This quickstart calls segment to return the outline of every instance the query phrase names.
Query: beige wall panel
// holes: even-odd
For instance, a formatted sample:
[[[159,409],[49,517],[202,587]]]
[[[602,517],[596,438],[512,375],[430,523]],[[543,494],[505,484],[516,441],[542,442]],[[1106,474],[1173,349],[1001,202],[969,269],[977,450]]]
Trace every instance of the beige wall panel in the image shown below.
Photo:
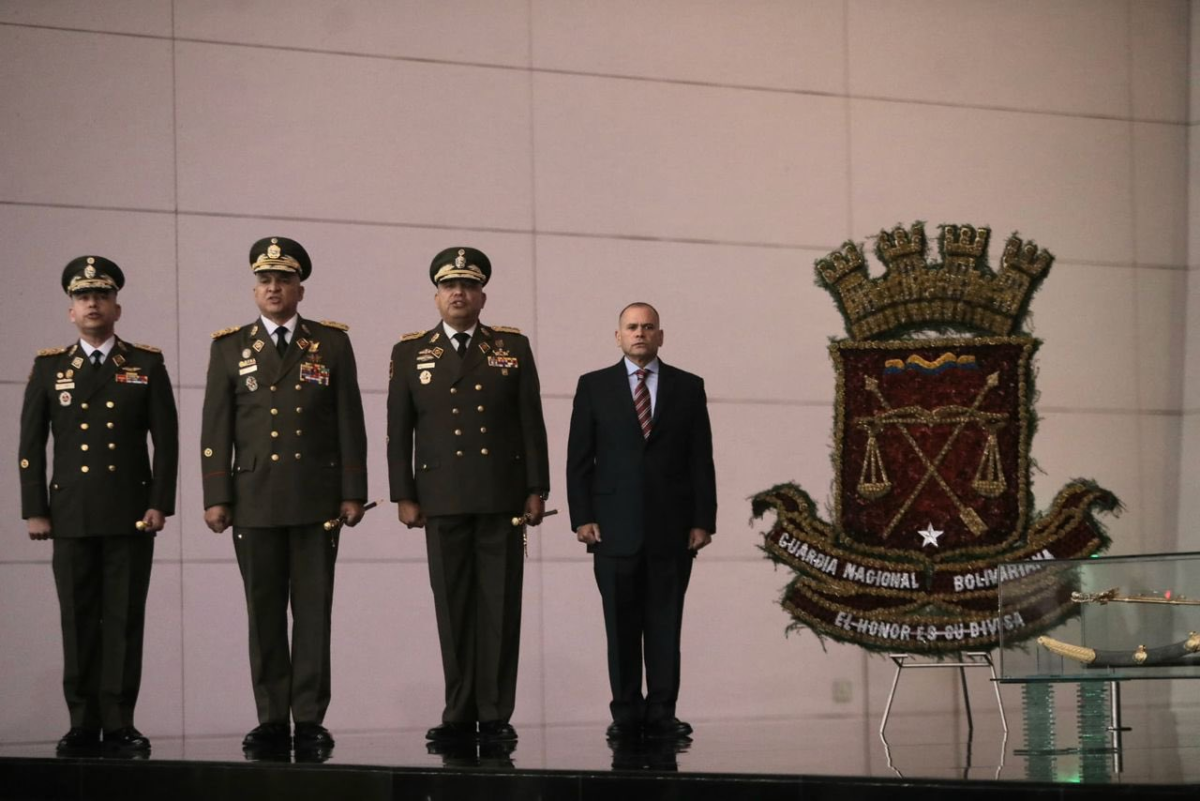
[[[1071,0],[1050,4],[1027,0],[1000,3],[995,0],[920,0],[898,3],[881,0],[849,0],[847,11],[850,49],[850,92],[862,96],[1106,116],[1128,116],[1130,95],[1129,44],[1127,4],[1121,0]]]
[[[992,265],[996,265],[1005,240],[1015,230],[1053,252],[1060,260],[1122,262],[1132,259],[1130,166],[1130,125],[1124,122],[995,111],[927,107],[870,101],[853,101],[852,106],[852,194],[856,238],[902,221],[906,225],[919,218],[929,222],[931,234],[939,223],[966,223],[991,226],[995,237],[991,247]]]
[[[1137,383],[1139,409],[1146,411],[1177,411],[1183,408],[1184,374],[1188,367],[1185,332],[1188,326],[1188,275],[1186,270],[1164,270],[1142,269],[1135,272],[1137,304],[1136,308],[1137,358],[1126,375]]]
[[[1196,492],[1196,476],[1200,476],[1200,414],[1190,413],[1183,418],[1182,428],[1180,464],[1181,490],[1179,497],[1178,534],[1177,547],[1173,550],[1194,552],[1200,550],[1200,493]]]
[[[250,678],[247,619],[243,589],[237,565],[232,560],[227,563],[183,564],[183,616],[182,625],[186,678],[182,695],[187,735],[242,735],[258,724]]]
[[[1134,165],[1135,253],[1138,263],[1183,266],[1187,264],[1188,228],[1188,171],[1180,166],[1187,164],[1187,127],[1180,125],[1134,123]],[[1117,228],[1124,227],[1124,222],[1113,222]]]
[[[62,691],[62,667],[63,663],[58,604],[50,560],[50,543],[35,543],[45,546],[45,563],[0,564],[0,602],[6,610],[21,610],[19,614],[0,615],[0,672],[6,679],[0,683],[0,707],[6,711],[0,721],[0,742],[55,741],[71,726]]]
[[[1188,264],[1193,267],[1200,267],[1200,224],[1197,219],[1200,206],[1200,125],[1193,125],[1188,127],[1188,160],[1187,174],[1188,186],[1187,191],[1189,215],[1188,224]]]
[[[204,390],[201,386],[182,389],[180,395],[180,470],[177,515],[169,524],[180,542],[181,559],[186,562],[211,561],[235,561],[230,531],[218,535],[207,528],[203,519],[204,509],[201,476],[202,472],[201,417]]]
[[[731,4],[714,0],[641,3],[631,0],[597,3],[580,0],[535,0],[532,5],[533,57],[536,68],[710,83],[837,93],[845,90],[845,71],[843,3],[834,0],[820,0],[801,4],[768,0]]]
[[[1191,270],[1187,273],[1186,302],[1186,327],[1172,331],[1172,336],[1184,339],[1184,352],[1188,358],[1185,361],[1182,407],[1189,412],[1200,412],[1200,358],[1195,358],[1200,352],[1200,270]]]
[[[1179,123],[1187,121],[1189,94],[1188,57],[1189,51],[1189,13],[1187,0],[1136,0],[1129,5],[1128,20],[1132,53],[1133,118],[1159,120]]]
[[[1033,475],[1033,489],[1036,509],[1040,512],[1048,510],[1058,492],[1073,478],[1090,479],[1116,494],[1126,508],[1119,518],[1109,515],[1099,518],[1114,541],[1110,550],[1111,555],[1127,555],[1143,552],[1145,531],[1163,519],[1154,494],[1148,490],[1145,482],[1163,478],[1168,467],[1160,461],[1151,468],[1144,466],[1143,449],[1161,443],[1161,438],[1150,439],[1144,432],[1151,431],[1147,427],[1154,418],[1129,414],[1080,413],[1043,411],[1030,451],[1040,469]]]
[[[9,609],[21,609],[20,615],[7,615],[0,627],[0,640],[6,644],[0,659],[0,672],[6,677],[0,688],[0,706],[7,711],[0,723],[0,742],[56,741],[71,725],[62,693],[62,651],[58,604],[51,567],[47,564],[0,564],[0,601]],[[183,731],[180,701],[182,691],[179,566],[157,562],[153,568],[147,606],[142,684],[134,723],[148,736],[178,737]]]
[[[896,730],[892,729],[892,719],[889,719],[888,733],[889,743],[894,738],[902,742],[904,730],[927,715],[944,715],[961,707],[960,679],[956,670],[911,669],[904,672],[897,687],[891,715],[895,716]],[[867,677],[867,716],[875,730],[881,720],[896,671],[895,663],[882,654],[871,654],[864,651]],[[989,712],[995,709],[995,702],[989,686],[989,696],[973,698],[973,710]]]
[[[4,543],[3,562],[44,562],[48,566],[52,553],[52,542],[30,540],[27,535],[27,526],[22,518],[21,495],[21,471],[16,455],[19,451],[20,434],[19,425],[26,385],[25,380],[14,380],[13,382],[0,384],[0,418],[7,420],[9,424],[0,428],[0,452],[9,455],[0,469],[0,508],[3,512],[10,532]],[[47,442],[47,483],[52,475],[53,440]]]
[[[1180,473],[1183,427],[1182,417],[1172,415],[1143,415],[1138,418],[1137,439],[1137,462],[1139,470],[1141,502],[1139,512],[1143,552],[1150,553],[1172,552],[1185,549],[1180,547],[1180,523],[1178,501],[1181,491],[1195,486],[1194,477],[1183,478]]]
[[[1200,0],[1190,0],[1189,5],[1190,24],[1189,43],[1189,106],[1189,121],[1193,123],[1200,122],[1200,77]]]
[[[167,37],[171,36],[172,0],[104,0],[103,4],[88,0],[0,0],[0,21],[14,24],[58,27]]]
[[[548,723],[574,723],[585,722],[605,725],[612,720],[608,708],[611,697],[608,681],[604,623],[600,599],[590,561],[548,562],[541,565],[542,583],[542,622],[546,647],[542,669],[544,676],[544,702]]]
[[[342,220],[529,228],[531,208],[529,105],[529,78],[512,70],[439,65],[184,42],[177,46],[178,172],[180,205],[184,210]]]
[[[6,144],[0,154],[0,200],[93,206],[168,209],[173,207],[172,63],[170,42],[152,39],[0,26],[0,83],[4,105],[10,111],[0,118],[0,140]]]
[[[709,398],[781,400],[832,400],[833,382],[827,351],[828,337],[844,330],[832,298],[813,284],[813,260],[828,251],[722,246],[566,237],[538,236],[538,319],[543,332],[538,360],[545,392],[573,396],[579,374],[613,365],[622,357],[614,337],[620,310],[634,300],[653,303],[661,314],[665,339],[661,354],[665,362],[704,376]]]
[[[250,324],[258,314],[252,295],[254,278],[247,259],[251,244],[265,236],[279,235],[295,239],[305,247],[313,262],[313,274],[305,283],[306,295],[298,310],[305,317],[342,321],[349,325],[362,389],[386,392],[391,349],[404,333],[428,329],[439,320],[428,270],[433,257],[447,246],[468,245],[485,250],[493,264],[493,278],[487,289],[488,299],[482,318],[485,323],[516,326],[536,340],[533,304],[533,269],[530,236],[486,232],[223,218],[186,215],[180,217],[180,289],[189,302],[184,304],[179,325],[185,370],[184,384],[203,387],[213,331],[232,325]]]
[[[523,0],[450,0],[434,3],[417,0],[298,0],[216,0],[176,0],[175,5],[176,34],[182,38],[349,53],[516,66],[526,66],[529,59],[528,4]]]
[[[534,77],[537,221],[540,230],[761,243],[818,245],[843,238],[846,233],[844,100],[832,98],[649,83],[616,79],[542,74]]]

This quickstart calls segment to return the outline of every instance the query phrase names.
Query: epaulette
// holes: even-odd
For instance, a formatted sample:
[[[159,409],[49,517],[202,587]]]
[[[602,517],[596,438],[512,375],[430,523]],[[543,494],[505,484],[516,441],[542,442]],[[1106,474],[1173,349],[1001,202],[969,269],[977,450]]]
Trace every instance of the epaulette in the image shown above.
[[[213,332],[211,336],[215,340],[227,336],[240,330],[241,326],[240,325],[226,328]]]
[[[130,342],[129,344],[133,347],[145,351],[152,353],[162,353],[161,349],[151,345]]]
[[[512,334],[522,334],[519,328],[508,326],[493,325],[489,327],[495,331]]]
[[[67,347],[53,347],[39,350],[36,355],[38,357],[45,357],[59,355],[67,351]]]
[[[349,331],[349,325],[340,322],[327,320],[319,320],[321,325],[343,331]]]
[[[427,333],[427,329],[422,331],[418,331],[407,333],[401,336],[400,341],[403,342],[409,341],[423,337]]]

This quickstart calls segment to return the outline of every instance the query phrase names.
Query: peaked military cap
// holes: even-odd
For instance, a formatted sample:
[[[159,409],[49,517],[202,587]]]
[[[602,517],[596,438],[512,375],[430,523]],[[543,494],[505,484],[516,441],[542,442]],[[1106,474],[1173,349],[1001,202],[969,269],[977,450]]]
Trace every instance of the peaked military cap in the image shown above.
[[[299,275],[301,281],[306,280],[311,273],[312,267],[310,258],[304,248],[296,241],[281,237],[269,237],[258,240],[252,247],[249,254],[250,264],[254,273],[269,271],[286,272]]]
[[[430,275],[432,282],[436,285],[445,280],[458,279],[474,280],[485,286],[492,272],[490,261],[482,251],[468,247],[453,247],[442,251],[434,257],[430,267]]]
[[[125,281],[122,270],[111,260],[97,256],[81,256],[70,261],[64,269],[62,276],[62,286],[67,295],[91,291],[117,291],[123,287]]]

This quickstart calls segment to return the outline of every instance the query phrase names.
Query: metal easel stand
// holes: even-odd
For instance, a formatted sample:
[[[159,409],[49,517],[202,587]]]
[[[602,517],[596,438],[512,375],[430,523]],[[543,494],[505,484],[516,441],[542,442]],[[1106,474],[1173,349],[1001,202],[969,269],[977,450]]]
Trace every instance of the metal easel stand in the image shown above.
[[[989,652],[959,652],[957,661],[941,661],[931,660],[921,661],[920,655],[900,653],[887,654],[889,658],[896,664],[896,670],[883,715],[879,731],[881,738],[883,738],[902,671],[908,669],[957,668],[959,672],[969,732],[973,732],[973,721],[965,670],[969,668],[987,668],[990,673],[1005,737],[1007,738],[1008,728],[994,665]]]

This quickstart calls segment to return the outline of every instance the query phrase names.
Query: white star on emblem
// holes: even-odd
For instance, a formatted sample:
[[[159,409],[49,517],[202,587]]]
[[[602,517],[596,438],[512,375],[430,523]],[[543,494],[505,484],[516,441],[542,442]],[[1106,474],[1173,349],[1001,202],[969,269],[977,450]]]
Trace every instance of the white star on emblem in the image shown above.
[[[938,547],[938,538],[944,534],[944,532],[933,528],[932,523],[928,523],[926,529],[916,532],[923,538],[922,547],[924,547],[932,544],[934,547]]]

